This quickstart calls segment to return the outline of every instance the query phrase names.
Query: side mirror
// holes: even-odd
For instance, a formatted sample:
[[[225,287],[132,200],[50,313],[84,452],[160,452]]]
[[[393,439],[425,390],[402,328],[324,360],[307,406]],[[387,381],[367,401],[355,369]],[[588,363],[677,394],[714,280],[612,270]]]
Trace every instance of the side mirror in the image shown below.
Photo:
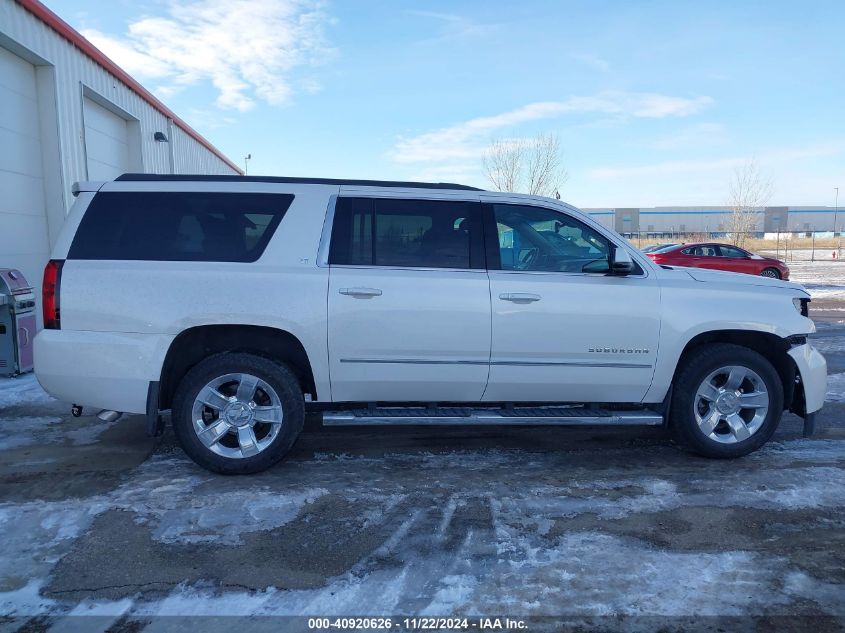
[[[618,275],[628,275],[634,271],[634,263],[628,251],[623,248],[617,246],[612,248],[611,254],[610,269],[611,274]]]

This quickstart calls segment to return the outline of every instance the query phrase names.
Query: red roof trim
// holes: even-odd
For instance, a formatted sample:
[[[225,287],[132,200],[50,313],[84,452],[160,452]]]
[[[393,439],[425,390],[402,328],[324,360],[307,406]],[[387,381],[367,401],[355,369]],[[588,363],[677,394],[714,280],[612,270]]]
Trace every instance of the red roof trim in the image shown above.
[[[18,3],[46,24],[144,99],[148,104],[173,121],[176,125],[237,172],[243,176],[242,170],[208,141],[147,90],[136,80],[123,70],[90,42],[38,0],[17,0]]]

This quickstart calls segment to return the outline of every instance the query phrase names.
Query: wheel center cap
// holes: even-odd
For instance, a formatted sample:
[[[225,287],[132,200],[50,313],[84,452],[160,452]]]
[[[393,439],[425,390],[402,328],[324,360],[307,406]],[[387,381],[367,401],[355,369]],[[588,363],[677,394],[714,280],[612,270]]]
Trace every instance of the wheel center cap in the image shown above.
[[[224,410],[224,414],[227,420],[232,424],[236,426],[243,426],[247,425],[252,421],[253,415],[252,411],[248,405],[242,402],[233,402],[226,406]]]
[[[739,409],[739,398],[734,392],[725,392],[720,395],[716,401],[716,407],[719,412],[723,414],[729,414],[737,412]]]

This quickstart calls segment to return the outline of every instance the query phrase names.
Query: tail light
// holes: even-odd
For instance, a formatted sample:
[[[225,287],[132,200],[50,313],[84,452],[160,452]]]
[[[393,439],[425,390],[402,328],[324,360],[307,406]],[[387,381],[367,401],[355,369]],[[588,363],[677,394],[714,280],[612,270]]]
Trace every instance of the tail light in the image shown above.
[[[60,329],[60,294],[61,272],[64,260],[50,260],[45,268],[42,289],[43,320],[45,329]]]

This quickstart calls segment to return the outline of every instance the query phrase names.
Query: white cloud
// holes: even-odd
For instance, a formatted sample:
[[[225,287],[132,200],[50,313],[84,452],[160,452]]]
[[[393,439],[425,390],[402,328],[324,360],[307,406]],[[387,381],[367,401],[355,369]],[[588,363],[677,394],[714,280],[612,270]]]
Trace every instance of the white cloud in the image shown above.
[[[478,184],[485,187],[485,183],[479,179],[478,165],[475,163],[457,163],[440,166],[430,165],[410,174],[407,178],[412,181],[431,182],[453,182],[465,184]]]
[[[486,24],[474,21],[463,16],[455,14],[421,10],[408,10],[407,14],[412,16],[436,21],[440,23],[441,32],[439,37],[423,40],[423,42],[440,42],[444,40],[455,40],[488,35],[499,29],[497,24]]]
[[[773,181],[775,190],[771,205],[811,204],[833,204],[833,187],[839,180],[845,155],[845,137],[827,141],[811,142],[801,145],[759,148],[747,153],[728,153],[714,158],[664,161],[636,165],[624,164],[580,170],[573,168],[571,180],[567,187],[567,201],[586,207],[640,207],[668,205],[724,205],[729,180],[734,169],[754,156],[764,174]]]
[[[705,96],[688,98],[649,93],[604,92],[593,96],[577,96],[561,101],[535,102],[501,114],[477,118],[455,125],[425,133],[414,137],[399,139],[388,155],[398,163],[412,163],[473,158],[479,158],[491,135],[503,129],[534,121],[557,118],[569,114],[602,114],[622,117],[649,118],[684,117],[697,113],[711,104],[712,98]]]
[[[662,150],[675,150],[679,149],[689,151],[704,147],[723,145],[728,142],[727,131],[725,125],[718,123],[700,123],[676,130],[672,133],[659,137],[651,144],[651,148]]]
[[[610,68],[610,63],[595,54],[589,53],[575,53],[570,56],[576,60],[592,68],[604,73],[609,72]]]
[[[217,105],[222,108],[248,110],[259,99],[272,104],[283,104],[291,97],[293,83],[292,74],[296,69],[321,61],[329,51],[325,43],[322,28],[327,19],[321,0],[200,0],[189,2],[168,0],[166,16],[141,18],[130,23],[128,33],[120,39],[89,29],[81,33],[128,72],[140,79],[157,79],[159,95],[168,95],[186,86],[209,81],[218,92]]]
[[[594,179],[604,180],[635,177],[648,179],[680,174],[699,174],[703,172],[725,171],[743,164],[750,159],[752,155],[740,155],[709,160],[684,160],[670,161],[634,166],[602,167],[589,170],[587,176]],[[795,161],[845,154],[845,140],[839,140],[812,144],[804,146],[769,149],[759,153],[756,158],[761,165],[773,167],[785,165],[794,165]]]

